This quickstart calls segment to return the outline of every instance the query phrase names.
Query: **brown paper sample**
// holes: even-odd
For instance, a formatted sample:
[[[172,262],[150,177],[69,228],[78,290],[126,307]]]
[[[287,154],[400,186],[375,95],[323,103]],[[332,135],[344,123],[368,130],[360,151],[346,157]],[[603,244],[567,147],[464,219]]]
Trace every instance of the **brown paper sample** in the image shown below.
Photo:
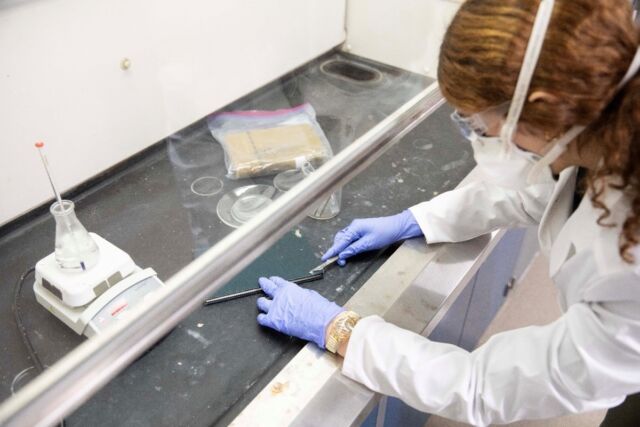
[[[297,167],[296,160],[300,161],[302,159],[312,162],[329,159],[330,155],[328,149],[312,126],[308,124],[296,124],[256,130],[228,133],[225,137],[225,148],[230,176],[237,179],[272,174]]]

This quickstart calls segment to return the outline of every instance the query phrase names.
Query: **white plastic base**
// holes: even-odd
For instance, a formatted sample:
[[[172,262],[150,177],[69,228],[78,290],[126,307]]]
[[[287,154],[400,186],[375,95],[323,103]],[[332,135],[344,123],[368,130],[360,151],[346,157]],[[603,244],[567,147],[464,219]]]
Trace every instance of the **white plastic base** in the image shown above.
[[[57,265],[54,252],[41,260],[36,265],[36,282],[38,282],[66,305],[70,307],[81,307],[92,301],[121,280],[134,272],[136,266],[128,254],[95,233],[89,233],[99,247],[99,259],[97,264],[85,271],[64,270]]]
[[[34,290],[37,301],[55,316],[77,333],[89,337],[98,334],[115,322],[125,319],[132,308],[144,302],[150,294],[164,285],[157,277],[154,270],[150,268],[143,270],[135,266],[136,271],[123,280],[110,288],[87,306],[76,308],[70,307],[61,302],[53,293],[43,287],[37,280],[34,284]]]

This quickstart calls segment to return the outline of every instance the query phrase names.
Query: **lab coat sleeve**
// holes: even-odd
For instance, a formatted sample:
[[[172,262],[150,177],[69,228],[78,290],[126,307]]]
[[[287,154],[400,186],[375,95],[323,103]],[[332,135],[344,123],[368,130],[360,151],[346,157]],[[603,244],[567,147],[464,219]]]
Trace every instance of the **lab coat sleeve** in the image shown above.
[[[478,181],[439,195],[431,200],[414,206],[410,208],[426,238],[428,243],[453,242],[465,241],[500,228],[534,225],[539,223],[543,213],[551,197],[555,183],[542,184],[531,186],[521,191],[508,190],[484,182]]]
[[[586,303],[574,304],[560,319],[546,326],[527,327],[498,334],[471,353],[456,346],[432,341],[388,323],[376,316],[364,318],[356,325],[349,343],[342,370],[343,374],[377,392],[397,397],[418,410],[481,426],[524,419],[548,418],[566,414],[612,407],[620,403],[625,395],[640,391],[640,302]]]

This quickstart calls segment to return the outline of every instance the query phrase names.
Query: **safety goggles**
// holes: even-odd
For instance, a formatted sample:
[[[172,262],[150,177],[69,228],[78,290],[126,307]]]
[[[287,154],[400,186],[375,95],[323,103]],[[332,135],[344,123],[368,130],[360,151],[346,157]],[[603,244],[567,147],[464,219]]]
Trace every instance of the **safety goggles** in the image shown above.
[[[491,107],[482,112],[469,115],[465,115],[456,110],[450,115],[451,120],[455,123],[461,133],[466,139],[471,140],[477,137],[487,137],[494,121],[499,121],[501,124],[505,119],[506,115],[509,110],[510,105],[509,101],[497,106]]]
[[[453,122],[458,128],[462,135],[468,140],[472,140],[474,135],[482,136],[486,135],[488,128],[487,126],[480,116],[476,114],[469,116],[465,116],[461,114],[456,110],[449,116]]]

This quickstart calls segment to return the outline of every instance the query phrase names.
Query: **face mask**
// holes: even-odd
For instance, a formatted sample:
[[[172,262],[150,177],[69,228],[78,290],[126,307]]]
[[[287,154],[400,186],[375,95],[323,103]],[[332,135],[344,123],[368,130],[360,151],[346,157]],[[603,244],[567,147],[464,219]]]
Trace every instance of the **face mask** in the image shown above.
[[[529,179],[530,174],[541,160],[541,156],[521,149],[515,146],[508,150],[504,151],[504,145],[500,137],[476,136],[471,142],[475,159],[485,181],[493,183],[502,187],[516,190],[524,188],[530,185],[554,182],[550,167],[542,168],[534,180]]]
[[[471,141],[475,159],[485,181],[507,188],[518,190],[532,185],[552,182],[552,174],[550,166],[565,152],[568,145],[584,130],[586,126],[575,126],[559,138],[550,143],[550,149],[542,156],[522,150],[512,141],[526,100],[531,80],[540,55],[545,35],[550,21],[554,3],[554,0],[542,0],[538,9],[512,100],[509,105],[507,117],[498,137],[488,137],[483,133],[488,129],[479,113],[465,118],[455,111],[451,118],[460,128],[464,136]],[[640,48],[639,48],[625,76],[617,87],[621,89],[636,73],[640,67]]]
[[[542,157],[534,153],[523,150],[514,144],[511,149],[505,150],[501,137],[490,137],[485,134],[488,127],[484,122],[479,114],[468,117],[464,117],[455,111],[451,117],[458,126],[462,134],[471,142],[475,160],[484,180],[503,187],[513,189],[519,189],[534,184],[528,182],[527,178]],[[545,168],[538,176],[535,183],[549,182],[553,179],[550,168]]]

